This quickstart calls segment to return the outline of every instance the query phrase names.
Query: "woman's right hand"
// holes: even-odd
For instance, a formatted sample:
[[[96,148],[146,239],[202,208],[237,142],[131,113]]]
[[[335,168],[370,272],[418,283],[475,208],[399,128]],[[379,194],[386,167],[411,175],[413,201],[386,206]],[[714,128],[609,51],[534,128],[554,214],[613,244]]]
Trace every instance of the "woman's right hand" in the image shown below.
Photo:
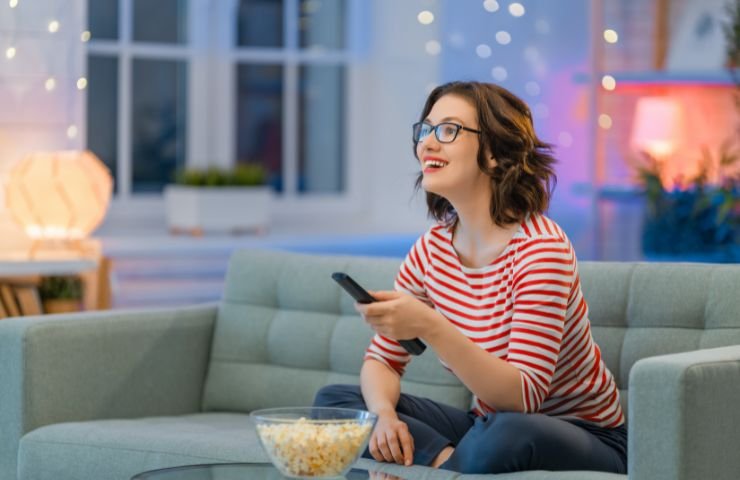
[[[376,461],[383,462],[394,462],[401,465],[411,465],[413,461],[414,442],[406,423],[400,420],[394,411],[393,413],[380,414],[369,442],[369,452]]]

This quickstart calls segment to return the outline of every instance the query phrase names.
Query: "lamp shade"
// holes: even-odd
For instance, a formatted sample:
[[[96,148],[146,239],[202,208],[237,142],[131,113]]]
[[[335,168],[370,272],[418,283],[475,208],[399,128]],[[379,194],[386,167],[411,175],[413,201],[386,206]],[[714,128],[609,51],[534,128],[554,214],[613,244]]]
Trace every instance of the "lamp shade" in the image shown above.
[[[63,151],[61,152],[40,152],[32,154],[21,161],[11,170],[6,190],[6,204],[13,218],[22,226],[29,237],[36,239],[80,239],[89,235],[103,220],[110,200],[112,189],[112,178],[106,166],[91,151]]]
[[[677,144],[681,137],[682,111],[679,104],[674,100],[666,97],[642,97],[637,101],[630,143],[634,150],[647,153],[657,159],[662,159],[674,152]]]

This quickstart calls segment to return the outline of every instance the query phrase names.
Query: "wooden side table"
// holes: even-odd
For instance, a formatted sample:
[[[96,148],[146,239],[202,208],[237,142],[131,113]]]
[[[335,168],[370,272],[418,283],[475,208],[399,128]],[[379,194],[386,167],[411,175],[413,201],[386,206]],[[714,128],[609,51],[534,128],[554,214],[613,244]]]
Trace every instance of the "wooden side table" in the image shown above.
[[[111,308],[111,297],[109,276],[110,272],[110,260],[105,256],[98,259],[40,260],[0,260],[0,318],[22,315],[30,315],[43,313],[38,292],[38,287],[43,276],[62,276],[66,275],[79,276],[83,283],[83,305],[85,310],[94,310]]]

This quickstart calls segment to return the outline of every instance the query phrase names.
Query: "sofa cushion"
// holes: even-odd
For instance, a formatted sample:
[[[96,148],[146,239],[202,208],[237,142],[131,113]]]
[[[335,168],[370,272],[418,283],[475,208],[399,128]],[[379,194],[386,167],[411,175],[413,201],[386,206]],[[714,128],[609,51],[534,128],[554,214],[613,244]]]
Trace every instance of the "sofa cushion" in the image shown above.
[[[329,383],[358,383],[364,352],[372,337],[372,331],[354,310],[353,301],[330,277],[334,271],[345,271],[368,289],[391,289],[400,264],[399,259],[312,256],[282,252],[256,251],[238,251],[230,262],[224,295],[215,329],[203,405],[205,412],[222,410],[246,412],[265,407],[311,405],[318,389]],[[470,407],[470,394],[452,374],[441,366],[433,352],[429,351],[411,363],[403,379],[404,392],[427,397],[465,409]]]
[[[593,335],[602,352],[602,356],[621,389],[627,388],[630,370],[636,361],[649,356],[731,345],[740,343],[740,322],[736,312],[740,311],[740,297],[736,292],[740,277],[738,269],[731,265],[659,263],[580,262],[579,269],[584,296],[588,304]]]
[[[25,435],[21,440],[19,455],[19,480],[54,480],[60,478],[76,478],[81,479],[128,478],[143,471],[180,465],[231,462],[269,462],[259,443],[253,424],[248,415],[225,413],[205,413],[172,417],[152,417],[129,420],[108,420],[55,424],[39,428]]]
[[[399,259],[315,256],[277,252],[244,250],[236,253],[230,263],[224,296],[216,325],[203,402],[204,411],[227,410],[245,412],[264,407],[310,404],[317,389],[328,383],[358,383],[363,353],[373,333],[353,310],[353,300],[329,279],[333,271],[346,271],[368,289],[390,289],[400,264]],[[605,262],[580,262],[579,267],[583,291],[588,304],[593,335],[602,352],[602,357],[616,378],[625,412],[629,371],[637,360],[650,356],[740,343],[740,323],[736,314],[740,309],[740,297],[733,291],[740,282],[740,275],[734,266],[703,264],[661,264]],[[424,396],[462,408],[469,407],[470,395],[455,377],[441,367],[433,352],[429,351],[409,364],[404,379],[404,392]],[[261,385],[259,391],[250,390],[250,385]]]

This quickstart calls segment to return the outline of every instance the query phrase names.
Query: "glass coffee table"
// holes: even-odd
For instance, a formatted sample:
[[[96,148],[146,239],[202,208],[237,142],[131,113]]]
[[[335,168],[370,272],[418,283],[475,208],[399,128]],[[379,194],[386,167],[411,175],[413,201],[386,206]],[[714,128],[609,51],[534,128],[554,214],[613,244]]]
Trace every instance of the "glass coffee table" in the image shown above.
[[[270,463],[225,463],[221,464],[211,464],[195,465],[166,468],[139,473],[131,478],[131,480],[253,480],[282,480],[288,478],[284,476]],[[400,477],[385,473],[370,471],[363,468],[354,468],[344,477],[338,477],[350,480],[404,480]]]

